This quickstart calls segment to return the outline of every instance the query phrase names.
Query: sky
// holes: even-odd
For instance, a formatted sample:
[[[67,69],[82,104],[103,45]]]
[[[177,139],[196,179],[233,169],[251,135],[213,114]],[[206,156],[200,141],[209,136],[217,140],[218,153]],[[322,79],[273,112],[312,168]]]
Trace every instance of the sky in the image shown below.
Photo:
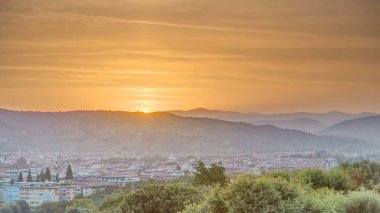
[[[0,0],[0,108],[43,111],[92,110],[158,111],[202,107],[215,109],[270,113],[303,111],[322,112],[336,110],[348,112],[380,111],[380,0],[325,0],[315,1],[303,0],[273,1],[249,0],[81,0]]]

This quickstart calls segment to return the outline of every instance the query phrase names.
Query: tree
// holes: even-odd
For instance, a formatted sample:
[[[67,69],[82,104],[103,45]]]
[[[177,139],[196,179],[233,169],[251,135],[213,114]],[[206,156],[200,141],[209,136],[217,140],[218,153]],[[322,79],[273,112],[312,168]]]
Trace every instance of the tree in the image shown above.
[[[45,179],[50,182],[52,180],[51,176],[51,172],[49,168],[47,168],[45,174]]]
[[[21,172],[20,171],[17,182],[23,182],[24,180],[23,181],[23,176]]]
[[[33,213],[62,213],[66,212],[67,202],[65,201],[60,201],[58,202],[48,202],[44,203],[40,206],[35,209],[34,209]]]
[[[9,206],[6,206],[0,209],[0,213],[13,213],[13,209]]]
[[[200,185],[208,185],[219,184],[223,187],[229,181],[226,175],[225,174],[225,169],[222,164],[223,163],[217,163],[211,164],[210,168],[207,168],[203,162],[199,160],[196,170],[194,178],[194,183]]]
[[[33,182],[32,173],[31,175],[31,170],[29,169],[28,171],[27,182]]]
[[[29,204],[25,201],[24,200],[19,200],[21,201],[17,201],[16,205],[17,204],[19,207],[20,205],[21,213],[31,213],[31,210]]]
[[[13,204],[9,206],[12,208],[13,213],[21,213],[21,207],[20,206],[16,204]]]
[[[76,198],[72,201],[71,201],[67,207],[66,212],[89,212],[96,213],[98,208],[95,203],[92,200],[88,199],[84,199],[82,198],[78,199]]]
[[[73,174],[71,167],[71,165],[68,165],[67,169],[66,174],[65,180],[73,180],[74,179]]]
[[[58,184],[60,180],[59,179],[59,174],[57,173],[55,177],[55,180]]]
[[[125,196],[123,203],[121,205],[122,212],[138,212],[161,213],[175,213],[184,210],[185,204],[190,203],[195,203],[200,201],[200,194],[197,188],[189,184],[177,183],[172,183],[170,184],[155,184],[147,185],[141,189],[133,191]]]
[[[320,169],[305,169],[297,173],[296,178],[302,182],[307,184],[309,185],[314,189],[325,188],[325,187],[339,191],[345,191],[345,192],[354,188],[354,184],[352,180],[348,174],[342,170],[340,169],[336,169],[328,171],[323,171]]]
[[[40,177],[40,182],[45,182],[46,180],[46,176],[43,170],[41,171],[39,177],[40,175],[39,179]]]

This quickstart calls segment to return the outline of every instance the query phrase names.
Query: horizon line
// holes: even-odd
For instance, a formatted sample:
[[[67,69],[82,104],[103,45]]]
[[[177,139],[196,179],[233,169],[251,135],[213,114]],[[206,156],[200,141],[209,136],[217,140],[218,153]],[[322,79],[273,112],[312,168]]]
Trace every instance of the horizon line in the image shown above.
[[[199,107],[188,109],[159,110],[155,111],[151,111],[135,110],[127,110],[105,109],[81,109],[59,110],[27,110],[13,109],[0,107],[0,110],[18,112],[25,112],[48,113],[58,113],[87,111],[88,112],[120,112],[153,113],[157,113],[164,112],[171,113],[177,111],[188,112],[198,110],[204,110],[211,111],[236,113],[245,114],[255,114],[270,115],[283,114],[304,113],[323,114],[332,113],[358,114],[370,113],[379,114],[380,114],[380,112],[369,111],[353,112],[342,111],[338,110],[321,111],[315,112],[317,111],[302,111],[282,112],[278,112],[268,113],[253,111],[244,112],[232,110],[213,109],[201,107]]]

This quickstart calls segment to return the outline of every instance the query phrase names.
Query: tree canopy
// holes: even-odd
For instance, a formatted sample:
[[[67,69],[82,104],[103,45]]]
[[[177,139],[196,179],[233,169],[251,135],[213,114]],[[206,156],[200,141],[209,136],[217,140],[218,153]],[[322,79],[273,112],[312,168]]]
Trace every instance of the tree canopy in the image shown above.
[[[219,184],[223,186],[229,182],[228,178],[225,174],[225,169],[222,164],[222,163],[212,163],[208,169],[204,163],[205,162],[199,161],[194,174],[194,183],[200,185],[208,185]]]

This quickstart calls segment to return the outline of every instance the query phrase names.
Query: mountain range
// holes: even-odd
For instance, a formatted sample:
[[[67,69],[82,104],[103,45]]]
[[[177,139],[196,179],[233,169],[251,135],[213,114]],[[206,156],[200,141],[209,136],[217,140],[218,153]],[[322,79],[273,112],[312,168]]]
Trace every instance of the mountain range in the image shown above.
[[[360,118],[344,121],[340,123],[331,126],[319,132],[319,134],[328,135],[340,136],[344,137],[357,138],[369,141],[375,141],[380,142],[380,116],[370,116],[368,117]]]
[[[234,122],[208,118],[181,117],[167,112],[144,113],[136,112],[94,111],[50,112],[22,112],[6,110],[0,110],[0,150],[8,150],[29,147],[29,148],[59,150],[68,150],[77,149],[90,151],[94,150],[111,151],[115,152],[124,151],[155,153],[240,154],[265,151],[269,152],[306,151],[324,150],[334,152],[362,152],[379,150],[377,144],[366,142],[362,140],[332,136],[315,135],[295,130],[283,129],[270,125],[258,126],[242,122]]]
[[[332,125],[348,120],[365,117],[379,115],[375,113],[365,112],[357,114],[346,113],[334,111],[323,113],[298,112],[290,113],[266,114],[257,113],[253,112],[249,113],[245,113],[230,111],[211,110],[203,108],[197,108],[186,111],[176,110],[170,112],[176,115],[186,117],[211,118],[236,122],[246,122],[251,124],[262,125],[266,124],[269,125],[273,125],[281,128],[292,129],[314,133],[318,132]]]

